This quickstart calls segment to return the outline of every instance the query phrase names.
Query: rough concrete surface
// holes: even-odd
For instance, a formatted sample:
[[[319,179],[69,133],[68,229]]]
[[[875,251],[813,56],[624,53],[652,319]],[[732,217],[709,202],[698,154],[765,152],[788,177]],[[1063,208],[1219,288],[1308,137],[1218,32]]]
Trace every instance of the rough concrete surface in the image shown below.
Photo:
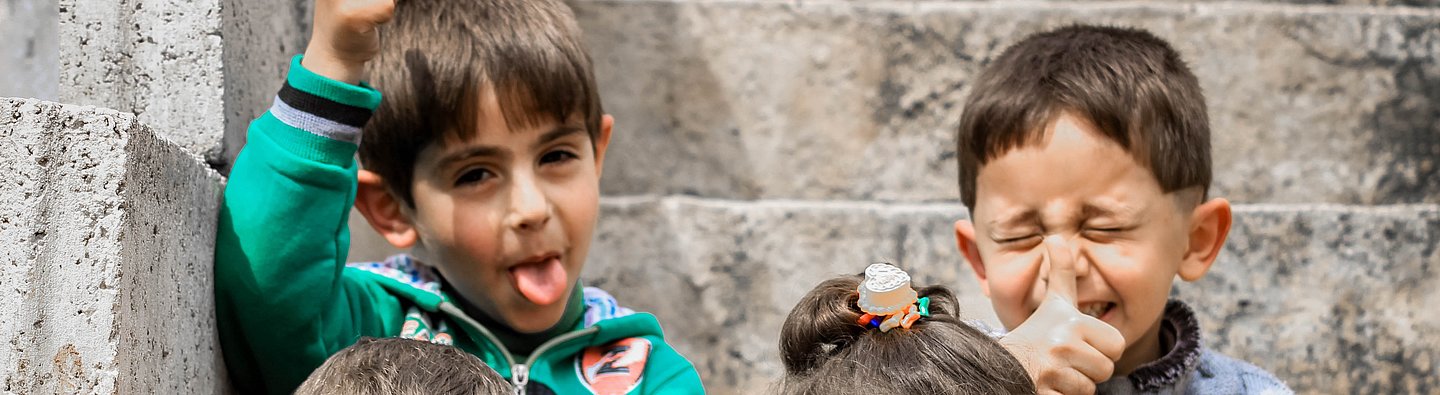
[[[0,238],[0,297],[0,377],[0,391],[15,393],[201,393],[220,391],[223,379],[214,336],[212,260],[216,210],[220,200],[221,178],[200,160],[138,122],[134,116],[106,109],[22,99],[0,99]]]
[[[58,7],[55,0],[11,0],[0,4],[0,36],[6,44],[0,46],[0,97],[26,97],[53,100],[57,97],[58,83]]]
[[[983,64],[1026,34],[1075,22],[1141,26],[1172,42],[1191,63],[1205,90],[1212,120],[1216,194],[1244,203],[1340,203],[1349,204],[1440,203],[1440,123],[1440,10],[1425,8],[1383,8],[1290,6],[1238,3],[1167,4],[1126,2],[1038,3],[896,2],[574,2],[592,54],[606,108],[617,117],[604,192],[611,195],[680,194],[739,199],[821,199],[946,202],[958,195],[953,135],[970,82]]]
[[[219,0],[131,0],[109,1],[60,0],[60,102],[99,106],[136,114],[140,122],[152,127],[157,133],[216,164],[223,161],[222,137],[225,130],[223,97],[225,89],[222,73],[222,26]]]
[[[199,2],[156,0],[95,1],[78,0],[10,0],[0,4],[0,34],[10,45],[0,46],[0,96],[28,97],[110,107],[138,114],[142,122],[156,126],[156,130],[194,152],[200,153],[213,165],[224,170],[244,143],[244,132],[250,120],[267,110],[287,71],[290,57],[303,51],[308,36],[311,2],[271,1],[208,0]]]
[[[1440,299],[1440,205],[1383,207],[1261,206],[1237,210],[1235,225],[1220,262],[1201,282],[1179,286],[1175,293],[1183,299],[1201,301],[1195,304],[1209,346],[1269,369],[1301,392],[1348,393],[1402,393],[1419,394],[1440,392],[1440,316],[1433,313]]]
[[[971,272],[954,248],[953,221],[965,217],[958,205],[764,201],[748,202],[671,197],[607,199],[584,277],[589,284],[607,289],[627,305],[656,314],[664,325],[668,340],[695,363],[712,393],[757,393],[779,378],[778,331],[793,304],[819,281],[836,275],[860,272],[868,262],[893,261],[913,273],[918,284],[946,284],[958,290],[963,308],[973,318],[997,323]],[[1195,284],[1181,284],[1175,292],[1198,310],[1208,346],[1270,370],[1302,393],[1430,393],[1440,390],[1435,373],[1440,356],[1440,320],[1427,312],[1440,296],[1440,207],[1432,205],[1379,208],[1352,206],[1323,207],[1239,206],[1227,248],[1208,276]]]

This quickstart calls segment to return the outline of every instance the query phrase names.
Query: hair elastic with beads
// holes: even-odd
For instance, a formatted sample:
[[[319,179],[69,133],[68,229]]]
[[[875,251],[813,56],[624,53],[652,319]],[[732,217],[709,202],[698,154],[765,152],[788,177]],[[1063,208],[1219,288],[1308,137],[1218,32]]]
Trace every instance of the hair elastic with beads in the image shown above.
[[[859,295],[857,305],[863,313],[857,320],[857,324],[886,332],[898,326],[908,329],[921,317],[929,317],[929,297],[917,298],[918,294],[911,286],[910,277],[906,272],[892,265],[876,262],[865,269],[865,278],[857,288]]]

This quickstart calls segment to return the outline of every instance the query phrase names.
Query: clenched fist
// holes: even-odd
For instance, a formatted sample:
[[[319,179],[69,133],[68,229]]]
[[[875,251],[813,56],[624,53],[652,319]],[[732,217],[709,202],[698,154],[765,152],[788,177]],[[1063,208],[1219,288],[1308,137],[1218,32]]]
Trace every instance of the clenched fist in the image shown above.
[[[393,16],[396,0],[316,0],[312,33],[302,64],[306,69],[329,78],[353,84],[360,81],[365,64],[376,56],[379,50],[379,26],[389,21]]]

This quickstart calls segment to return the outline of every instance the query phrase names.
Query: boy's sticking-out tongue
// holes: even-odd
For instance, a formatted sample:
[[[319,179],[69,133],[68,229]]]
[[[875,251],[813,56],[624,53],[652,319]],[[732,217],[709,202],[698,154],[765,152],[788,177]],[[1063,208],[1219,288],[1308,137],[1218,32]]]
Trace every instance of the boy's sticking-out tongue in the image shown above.
[[[540,262],[527,263],[515,266],[510,269],[510,273],[513,285],[521,295],[531,302],[538,305],[551,305],[564,297],[567,286],[567,274],[558,257],[551,257]]]

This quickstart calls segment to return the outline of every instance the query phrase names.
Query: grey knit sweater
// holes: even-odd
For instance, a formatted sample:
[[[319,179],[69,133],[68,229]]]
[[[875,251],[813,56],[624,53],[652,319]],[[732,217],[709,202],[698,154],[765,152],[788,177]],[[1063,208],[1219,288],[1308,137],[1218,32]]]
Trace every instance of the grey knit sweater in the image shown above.
[[[1166,307],[1161,328],[1162,343],[1170,349],[1165,355],[1155,361],[1141,366],[1127,375],[1113,377],[1097,386],[1097,393],[1102,394],[1294,394],[1283,382],[1264,370],[1251,364],[1222,355],[1204,347],[1201,341],[1199,327],[1192,310],[1180,300],[1170,300]]]

